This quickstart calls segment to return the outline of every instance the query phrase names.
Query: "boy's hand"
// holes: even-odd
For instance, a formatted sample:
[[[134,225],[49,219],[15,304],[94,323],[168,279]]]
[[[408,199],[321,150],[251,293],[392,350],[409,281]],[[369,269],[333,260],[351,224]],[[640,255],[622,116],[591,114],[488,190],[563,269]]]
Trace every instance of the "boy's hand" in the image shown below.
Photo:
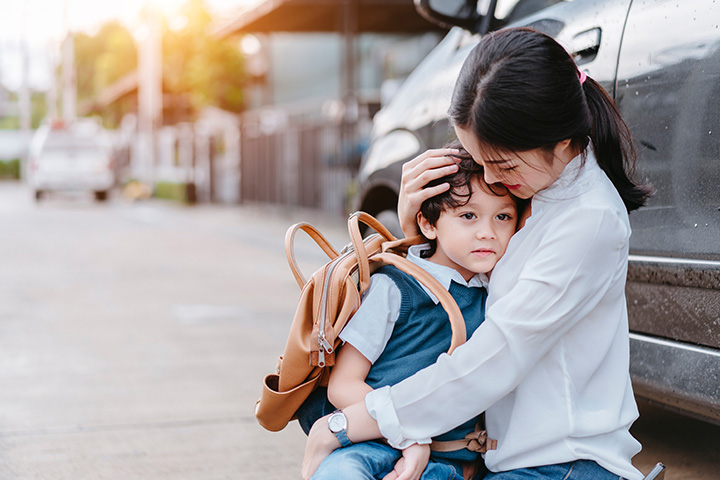
[[[302,480],[308,480],[313,476],[321,462],[336,449],[341,446],[336,437],[331,433],[328,427],[328,415],[317,420],[314,424],[309,433],[302,465]]]
[[[402,451],[402,456],[395,465],[394,470],[384,477],[383,480],[419,480],[427,465],[430,455],[430,445],[424,445],[414,444]]]

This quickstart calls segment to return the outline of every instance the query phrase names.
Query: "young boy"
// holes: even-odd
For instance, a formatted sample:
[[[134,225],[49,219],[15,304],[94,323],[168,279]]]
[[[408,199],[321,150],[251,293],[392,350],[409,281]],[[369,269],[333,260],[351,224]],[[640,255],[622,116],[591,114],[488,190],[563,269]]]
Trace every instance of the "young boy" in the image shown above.
[[[372,389],[394,384],[435,362],[450,346],[451,328],[444,309],[433,295],[412,277],[391,266],[384,266],[374,274],[361,306],[340,335],[344,343],[338,354],[329,382],[327,394],[330,402],[340,409],[359,401]],[[450,183],[451,189],[428,200],[423,205],[417,219],[420,230],[430,243],[411,247],[407,257],[434,276],[451,294],[464,314],[468,338],[484,319],[487,276],[504,253],[517,224],[518,208],[515,200],[503,186],[489,186],[484,182],[482,168],[470,158],[463,158],[458,172],[432,183]],[[345,447],[334,451],[319,467],[313,478],[318,480],[335,479],[382,478],[391,472],[403,453],[381,442],[350,443],[344,434],[342,413],[335,412],[328,425]],[[476,461],[478,454],[467,449],[445,452],[430,452],[430,445],[412,445],[417,451],[414,458],[423,458],[415,478],[430,479],[463,479],[463,463]],[[474,431],[477,417],[447,433],[436,437],[433,441],[457,440]]]

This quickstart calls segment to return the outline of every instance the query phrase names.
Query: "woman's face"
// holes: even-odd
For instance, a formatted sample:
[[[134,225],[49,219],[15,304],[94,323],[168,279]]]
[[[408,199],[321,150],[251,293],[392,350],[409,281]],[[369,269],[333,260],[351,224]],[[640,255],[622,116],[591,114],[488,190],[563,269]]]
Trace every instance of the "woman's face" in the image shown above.
[[[475,161],[483,166],[485,179],[488,184],[501,183],[516,197],[526,199],[549,186],[559,177],[565,166],[574,156],[569,150],[569,140],[558,143],[551,155],[540,149],[518,152],[499,153],[489,156],[483,152],[474,133],[468,129],[455,127],[456,134],[463,146],[472,156]]]

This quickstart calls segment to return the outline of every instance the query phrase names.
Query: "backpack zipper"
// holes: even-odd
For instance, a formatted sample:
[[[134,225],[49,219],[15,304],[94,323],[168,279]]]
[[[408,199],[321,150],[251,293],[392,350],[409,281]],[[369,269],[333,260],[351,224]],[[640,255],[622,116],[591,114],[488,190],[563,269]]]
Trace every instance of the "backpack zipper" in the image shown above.
[[[329,267],[325,278],[321,300],[320,308],[321,314],[319,325],[318,342],[318,366],[325,367],[325,351],[329,354],[333,353],[334,349],[325,336],[325,331],[326,319],[328,314],[327,309],[329,285],[332,274],[337,264],[354,251],[352,244],[348,244],[341,250],[340,255],[333,261]]]

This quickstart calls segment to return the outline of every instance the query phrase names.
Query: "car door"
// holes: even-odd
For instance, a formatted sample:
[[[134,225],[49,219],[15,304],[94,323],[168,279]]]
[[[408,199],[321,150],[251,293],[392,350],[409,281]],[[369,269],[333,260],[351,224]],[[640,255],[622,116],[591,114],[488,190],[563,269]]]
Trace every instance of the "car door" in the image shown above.
[[[631,330],[632,372],[636,392],[697,415],[720,422],[720,219],[720,3],[700,0],[672,1],[633,1],[625,27],[619,59],[615,96],[619,109],[632,130],[639,150],[639,175],[654,185],[656,193],[647,206],[629,215],[633,229],[627,291]]]

